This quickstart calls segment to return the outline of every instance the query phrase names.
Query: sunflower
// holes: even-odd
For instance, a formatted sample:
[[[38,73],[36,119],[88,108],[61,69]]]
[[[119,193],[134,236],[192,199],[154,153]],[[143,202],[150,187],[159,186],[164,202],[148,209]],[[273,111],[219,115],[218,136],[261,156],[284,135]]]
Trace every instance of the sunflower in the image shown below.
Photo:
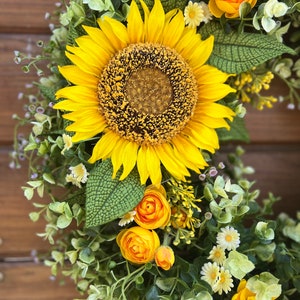
[[[126,26],[113,18],[105,17],[97,20],[100,28],[83,26],[87,34],[76,39],[76,46],[67,46],[66,55],[73,64],[60,67],[60,72],[72,85],[58,90],[56,96],[60,100],[54,107],[67,112],[62,117],[73,122],[65,129],[74,132],[72,139],[74,143],[88,140],[94,137],[98,138],[89,161],[91,163],[110,158],[113,166],[113,178],[122,166],[121,180],[127,177],[136,165],[139,173],[141,184],[145,183],[149,177],[153,184],[159,184],[162,179],[162,165],[176,179],[183,180],[190,175],[189,169],[199,173],[207,164],[202,155],[201,150],[207,150],[212,153],[220,146],[215,129],[222,127],[230,128],[225,118],[232,120],[234,114],[232,110],[216,102],[234,90],[223,82],[230,76],[205,63],[213,50],[213,36],[203,41],[195,29],[185,27],[184,16],[180,10],[174,9],[165,15],[161,2],[156,0],[151,12],[142,0],[143,19],[136,3],[132,0]]]

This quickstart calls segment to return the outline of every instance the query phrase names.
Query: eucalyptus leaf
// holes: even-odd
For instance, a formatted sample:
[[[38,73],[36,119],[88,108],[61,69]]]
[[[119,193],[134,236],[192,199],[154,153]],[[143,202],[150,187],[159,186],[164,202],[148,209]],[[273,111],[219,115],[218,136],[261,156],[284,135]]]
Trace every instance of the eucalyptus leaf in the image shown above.
[[[158,277],[156,280],[155,284],[162,290],[166,292],[170,292],[172,289],[177,280],[178,279],[174,277],[168,278],[164,278]]]
[[[113,167],[110,160],[106,159],[100,163],[96,164],[94,168],[90,173],[86,188],[86,227],[92,227],[101,225],[116,219],[122,216],[126,213],[134,208],[141,200],[144,194],[145,186],[141,185],[138,173],[135,169],[122,181],[119,180],[121,171],[117,172],[116,178],[112,179]]]
[[[270,36],[262,34],[246,33],[239,33],[232,31],[230,33],[226,33],[222,28],[220,24],[216,22],[210,22],[200,29],[200,33],[204,39],[208,38],[211,34],[215,37],[214,49],[208,61],[208,63],[225,72],[229,73],[238,74],[246,71],[269,60],[285,53],[290,54],[296,54],[294,50],[281,43]]]

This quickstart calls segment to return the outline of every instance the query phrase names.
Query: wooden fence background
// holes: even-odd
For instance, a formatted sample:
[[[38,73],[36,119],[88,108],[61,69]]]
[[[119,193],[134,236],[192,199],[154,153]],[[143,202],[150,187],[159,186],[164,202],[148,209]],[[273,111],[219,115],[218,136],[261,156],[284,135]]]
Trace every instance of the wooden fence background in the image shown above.
[[[45,12],[52,12],[55,8],[55,0],[0,0],[0,101],[1,105],[0,114],[0,262],[0,300],[24,300],[28,299],[51,300],[81,298],[76,292],[73,283],[67,279],[62,278],[54,280],[50,279],[50,270],[41,263],[35,262],[31,255],[33,250],[39,253],[45,253],[49,245],[35,235],[43,230],[44,222],[32,223],[27,216],[33,210],[32,204],[25,199],[20,188],[27,181],[27,171],[25,166],[19,170],[13,170],[9,168],[9,152],[12,148],[12,141],[14,125],[12,118],[12,113],[18,113],[22,115],[22,103],[17,98],[18,93],[24,90],[24,86],[35,78],[34,74],[24,75],[19,66],[14,63],[14,49],[23,52],[34,51],[36,41],[41,40],[47,41],[49,34],[48,22],[44,18]],[[256,169],[255,179],[258,181],[256,187],[262,190],[262,199],[270,191],[284,199],[276,205],[276,212],[285,211],[294,215],[299,207],[300,195],[300,110],[286,110],[286,104],[277,104],[274,109],[259,112],[251,108],[246,119],[252,142],[246,146],[245,162]],[[275,95],[280,95],[282,88],[278,86],[272,90]],[[63,286],[60,279],[65,279]]]

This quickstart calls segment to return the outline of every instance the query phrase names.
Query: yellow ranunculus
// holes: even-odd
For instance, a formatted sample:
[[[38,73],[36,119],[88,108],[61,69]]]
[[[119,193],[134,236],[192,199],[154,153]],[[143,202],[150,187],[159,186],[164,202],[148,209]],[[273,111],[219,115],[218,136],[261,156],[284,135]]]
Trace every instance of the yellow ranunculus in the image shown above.
[[[234,296],[233,294],[232,300],[255,300],[256,298],[256,294],[251,291],[250,290],[246,288],[246,283],[248,282],[244,279],[242,279],[239,284],[237,292]]]
[[[135,209],[136,213],[134,219],[137,224],[144,228],[149,229],[154,229],[166,226],[170,220],[171,212],[170,206],[166,198],[166,194],[165,190],[163,186],[157,187],[153,185],[149,185],[146,189],[143,197],[141,201]]]
[[[167,246],[160,246],[157,250],[155,254],[155,261],[157,265],[158,266],[165,270],[169,270],[172,266],[174,264],[175,258],[174,253],[171,247]]]
[[[233,295],[232,299],[230,300],[255,300],[257,299],[256,294],[251,291],[246,287],[247,281],[244,279],[242,279],[239,284],[237,291],[237,293]],[[276,298],[277,297],[272,297],[272,300],[275,300]]]
[[[251,8],[253,8],[257,1],[258,0],[209,0],[209,1],[208,5],[211,12],[215,17],[219,18],[225,13],[226,18],[235,18],[239,16],[239,6],[244,2],[246,2],[250,4]]]
[[[158,236],[156,232],[148,230],[138,226],[136,226],[131,228],[122,230],[118,235],[116,239],[121,251],[122,256],[129,261],[136,264],[144,264],[153,260],[155,253],[157,249],[160,245],[160,241]]]

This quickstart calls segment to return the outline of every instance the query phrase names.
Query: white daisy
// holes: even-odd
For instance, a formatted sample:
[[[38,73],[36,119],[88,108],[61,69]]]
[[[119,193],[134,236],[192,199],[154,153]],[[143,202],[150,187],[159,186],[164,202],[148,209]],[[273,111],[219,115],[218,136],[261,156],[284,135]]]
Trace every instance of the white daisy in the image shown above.
[[[132,211],[130,211],[125,214],[121,219],[118,224],[120,226],[124,226],[130,223],[134,220],[134,215],[135,217],[136,211],[134,210]]]
[[[232,289],[230,288],[234,287],[232,277],[228,270],[226,270],[222,267],[221,266],[219,274],[218,279],[212,287],[213,291],[218,293],[220,296],[224,291],[226,294]]]
[[[210,252],[209,255],[208,259],[212,260],[212,261],[217,263],[219,265],[223,265],[224,262],[226,258],[225,252],[224,248],[223,248],[219,246],[214,246]]]
[[[209,262],[207,263],[205,263],[202,268],[200,274],[202,275],[201,278],[203,280],[207,282],[212,286],[215,284],[218,279],[220,273],[220,269],[216,262],[213,263]]]
[[[89,173],[87,171],[85,167],[82,163],[81,163],[76,166],[72,167],[69,168],[71,172],[71,174],[67,174],[66,177],[66,181],[71,183],[81,188],[81,184],[79,183],[86,183]]]
[[[205,2],[201,1],[199,4],[201,7],[203,11],[203,17],[201,22],[208,23],[212,18],[213,17],[211,12],[210,11],[208,6]]]
[[[234,250],[239,246],[240,242],[240,235],[237,230],[236,231],[233,227],[227,226],[222,228],[221,228],[220,232],[217,235],[217,244],[224,249],[229,250],[227,251]]]
[[[62,151],[61,150],[61,154],[64,154],[65,151],[70,149],[73,146],[72,137],[66,134],[63,134],[62,136],[64,144],[64,147]]]
[[[184,13],[184,17],[185,23],[188,27],[192,28],[196,28],[202,21],[204,17],[204,12],[201,5],[198,3],[194,3],[191,1],[190,0],[188,4],[185,8]]]

